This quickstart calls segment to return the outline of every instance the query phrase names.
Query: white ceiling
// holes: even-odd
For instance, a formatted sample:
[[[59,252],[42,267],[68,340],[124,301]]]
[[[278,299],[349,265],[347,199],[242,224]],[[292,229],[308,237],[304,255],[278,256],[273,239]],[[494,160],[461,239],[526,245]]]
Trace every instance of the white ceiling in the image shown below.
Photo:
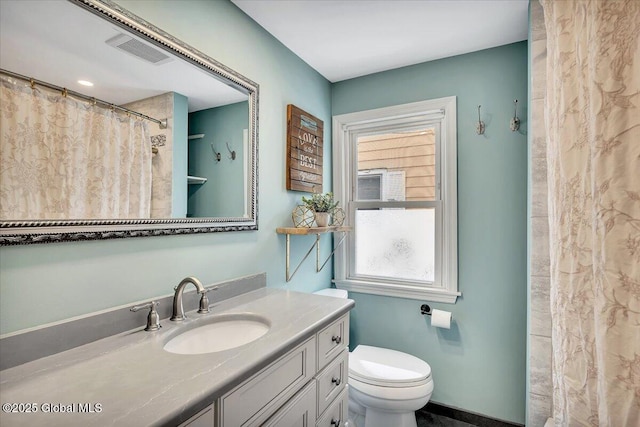
[[[160,65],[155,65],[107,45],[105,41],[125,31],[119,27],[65,0],[0,0],[0,68],[43,81],[118,105],[169,92],[177,92],[188,98],[190,112],[247,100],[247,95],[232,88],[218,80],[211,75],[169,53],[175,59]],[[79,78],[96,84],[90,88],[78,85]]]
[[[237,6],[327,79],[333,82],[418,63],[480,50],[525,40],[528,35],[528,0],[260,0],[230,0]]]
[[[528,0],[231,0],[239,7],[310,65],[332,82],[385,70],[515,42],[526,39]],[[121,104],[171,91],[188,96],[191,111],[243,100],[247,97],[219,82],[195,67],[178,60],[161,65],[152,65],[110,47],[103,42],[123,30],[64,0],[0,0],[0,67],[117,104]],[[97,84],[89,89],[77,86],[78,78],[92,81]]]

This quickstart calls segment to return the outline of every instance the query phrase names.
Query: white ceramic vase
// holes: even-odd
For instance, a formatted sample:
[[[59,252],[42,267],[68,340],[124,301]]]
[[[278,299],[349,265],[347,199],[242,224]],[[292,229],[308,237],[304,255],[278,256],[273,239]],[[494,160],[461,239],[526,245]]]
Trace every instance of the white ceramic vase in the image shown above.
[[[315,215],[315,220],[318,227],[326,227],[329,225],[330,219],[330,213],[328,212],[316,212]]]

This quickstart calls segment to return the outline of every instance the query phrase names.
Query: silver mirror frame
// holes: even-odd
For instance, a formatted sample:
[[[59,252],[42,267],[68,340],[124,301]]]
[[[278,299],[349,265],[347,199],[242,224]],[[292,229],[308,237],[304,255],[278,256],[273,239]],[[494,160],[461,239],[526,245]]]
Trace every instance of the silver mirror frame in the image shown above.
[[[249,98],[249,124],[250,146],[248,195],[247,217],[213,218],[106,220],[72,220],[6,221],[0,222],[0,246],[12,245],[120,238],[252,230],[258,230],[258,180],[257,176],[258,152],[258,101],[259,87],[256,83],[179,40],[109,0],[67,0],[137,35],[161,48],[202,69],[229,85],[247,94]]]

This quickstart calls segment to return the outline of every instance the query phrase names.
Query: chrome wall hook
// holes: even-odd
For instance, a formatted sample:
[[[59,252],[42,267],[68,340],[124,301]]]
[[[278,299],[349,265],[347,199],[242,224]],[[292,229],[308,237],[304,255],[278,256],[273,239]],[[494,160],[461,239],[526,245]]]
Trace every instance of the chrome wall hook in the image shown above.
[[[519,130],[520,124],[520,120],[517,116],[517,107],[518,101],[516,98],[514,101],[515,108],[514,112],[514,116],[511,120],[510,123],[510,127],[511,131],[515,132],[515,131]]]
[[[210,145],[214,155],[214,157],[219,163],[221,160],[221,154],[215,150],[213,143],[210,144]]]
[[[229,158],[232,160],[235,160],[236,156],[236,152],[235,151],[230,149],[229,143],[227,141],[226,145],[228,150],[230,154]]]
[[[484,134],[485,128],[485,124],[482,120],[481,122],[481,117],[480,113],[481,105],[478,105],[478,122],[476,126],[476,131],[478,135],[480,135]]]

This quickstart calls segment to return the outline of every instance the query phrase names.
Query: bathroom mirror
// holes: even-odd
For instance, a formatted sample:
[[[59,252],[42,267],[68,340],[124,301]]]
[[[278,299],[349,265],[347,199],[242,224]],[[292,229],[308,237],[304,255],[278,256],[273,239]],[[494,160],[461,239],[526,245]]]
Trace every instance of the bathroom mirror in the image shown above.
[[[46,107],[4,101],[1,133],[10,141],[2,140],[2,155],[0,245],[7,245],[161,235],[249,230],[257,230],[257,143],[258,85],[250,80],[108,0],[46,0],[36,1],[2,0],[1,7],[0,83],[4,92],[16,88],[24,95],[43,99],[50,104],[73,104],[81,113],[56,110],[43,118],[33,118],[34,111]],[[83,115],[89,110],[98,112],[98,117],[109,116],[116,127],[126,122],[130,129],[96,134],[88,132],[93,157],[84,158],[83,175],[72,175],[81,167],[66,163],[75,152],[63,152],[57,157],[50,153],[60,147],[76,147],[84,137],[69,133],[57,139],[47,132],[52,123],[70,133],[69,116],[74,125],[90,121]],[[104,206],[89,209],[82,199],[73,199],[66,194],[81,187],[89,204],[99,200]],[[124,202],[113,195],[115,188],[128,188],[124,198],[130,200],[141,198],[144,202]],[[50,170],[56,176],[64,177],[68,187],[55,183]],[[123,171],[123,163],[134,163],[135,172]],[[120,164],[112,161],[114,151],[120,155]],[[79,80],[89,81],[94,86],[83,86]],[[7,169],[15,170],[12,176],[5,175]],[[122,182],[130,176],[133,184]],[[41,139],[31,139],[39,131]],[[13,116],[24,114],[18,122]],[[68,120],[58,125],[61,116]]]

